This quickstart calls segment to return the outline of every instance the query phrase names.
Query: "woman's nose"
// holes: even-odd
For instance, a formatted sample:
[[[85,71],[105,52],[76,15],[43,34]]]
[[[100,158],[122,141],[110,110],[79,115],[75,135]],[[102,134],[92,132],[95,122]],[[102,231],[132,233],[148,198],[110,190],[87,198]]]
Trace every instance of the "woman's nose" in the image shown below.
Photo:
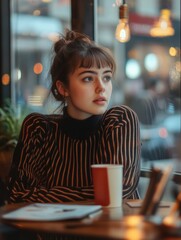
[[[97,79],[96,84],[96,91],[97,93],[104,92],[105,91],[105,87],[103,81],[101,79]]]

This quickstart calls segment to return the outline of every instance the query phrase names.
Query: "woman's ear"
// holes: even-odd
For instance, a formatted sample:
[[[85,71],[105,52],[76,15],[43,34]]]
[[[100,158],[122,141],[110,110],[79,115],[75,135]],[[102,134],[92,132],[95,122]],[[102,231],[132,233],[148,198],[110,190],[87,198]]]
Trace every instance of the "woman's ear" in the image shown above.
[[[57,82],[56,80],[56,87],[60,95],[64,96],[65,97],[69,96],[69,94],[67,90],[62,81],[58,80]]]

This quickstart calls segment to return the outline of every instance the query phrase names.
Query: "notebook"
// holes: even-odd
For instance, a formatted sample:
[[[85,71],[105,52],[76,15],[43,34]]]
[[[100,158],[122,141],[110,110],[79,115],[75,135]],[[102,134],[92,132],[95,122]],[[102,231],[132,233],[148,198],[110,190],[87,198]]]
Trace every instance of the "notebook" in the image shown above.
[[[80,205],[60,204],[39,203],[34,203],[29,205],[10,212],[3,215],[2,218],[8,220],[12,220],[43,221],[51,221],[75,219],[80,219],[85,217],[97,211],[101,210],[102,207],[99,205]]]

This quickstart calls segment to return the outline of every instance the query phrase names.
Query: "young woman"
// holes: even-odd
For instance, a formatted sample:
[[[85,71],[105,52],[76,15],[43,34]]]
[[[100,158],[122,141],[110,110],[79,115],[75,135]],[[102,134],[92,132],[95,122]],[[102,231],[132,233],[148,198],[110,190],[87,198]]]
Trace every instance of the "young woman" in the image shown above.
[[[140,135],[139,122],[136,114],[128,106],[119,106],[108,109],[112,91],[112,78],[115,71],[115,63],[110,52],[106,49],[98,46],[86,36],[72,31],[67,31],[65,36],[61,36],[54,46],[55,54],[50,71],[52,80],[51,90],[56,100],[63,104],[63,113],[59,114],[45,115],[37,113],[33,113],[27,116],[23,123],[18,143],[15,150],[9,182],[8,188],[9,196],[9,202],[57,202],[78,201],[90,199],[94,198],[91,170],[91,164],[109,163],[114,164],[123,164],[124,175],[123,182],[123,198],[138,198],[137,188],[140,172]]]

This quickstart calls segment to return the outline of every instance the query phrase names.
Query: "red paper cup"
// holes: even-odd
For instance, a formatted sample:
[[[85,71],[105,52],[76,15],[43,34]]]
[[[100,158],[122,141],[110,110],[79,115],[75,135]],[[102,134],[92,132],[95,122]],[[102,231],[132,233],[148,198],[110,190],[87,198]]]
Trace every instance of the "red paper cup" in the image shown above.
[[[123,170],[123,166],[121,165],[107,164],[94,164],[96,165],[91,165],[92,171],[94,190],[94,196],[95,204],[96,204],[108,207],[118,207],[122,206],[122,188]]]

